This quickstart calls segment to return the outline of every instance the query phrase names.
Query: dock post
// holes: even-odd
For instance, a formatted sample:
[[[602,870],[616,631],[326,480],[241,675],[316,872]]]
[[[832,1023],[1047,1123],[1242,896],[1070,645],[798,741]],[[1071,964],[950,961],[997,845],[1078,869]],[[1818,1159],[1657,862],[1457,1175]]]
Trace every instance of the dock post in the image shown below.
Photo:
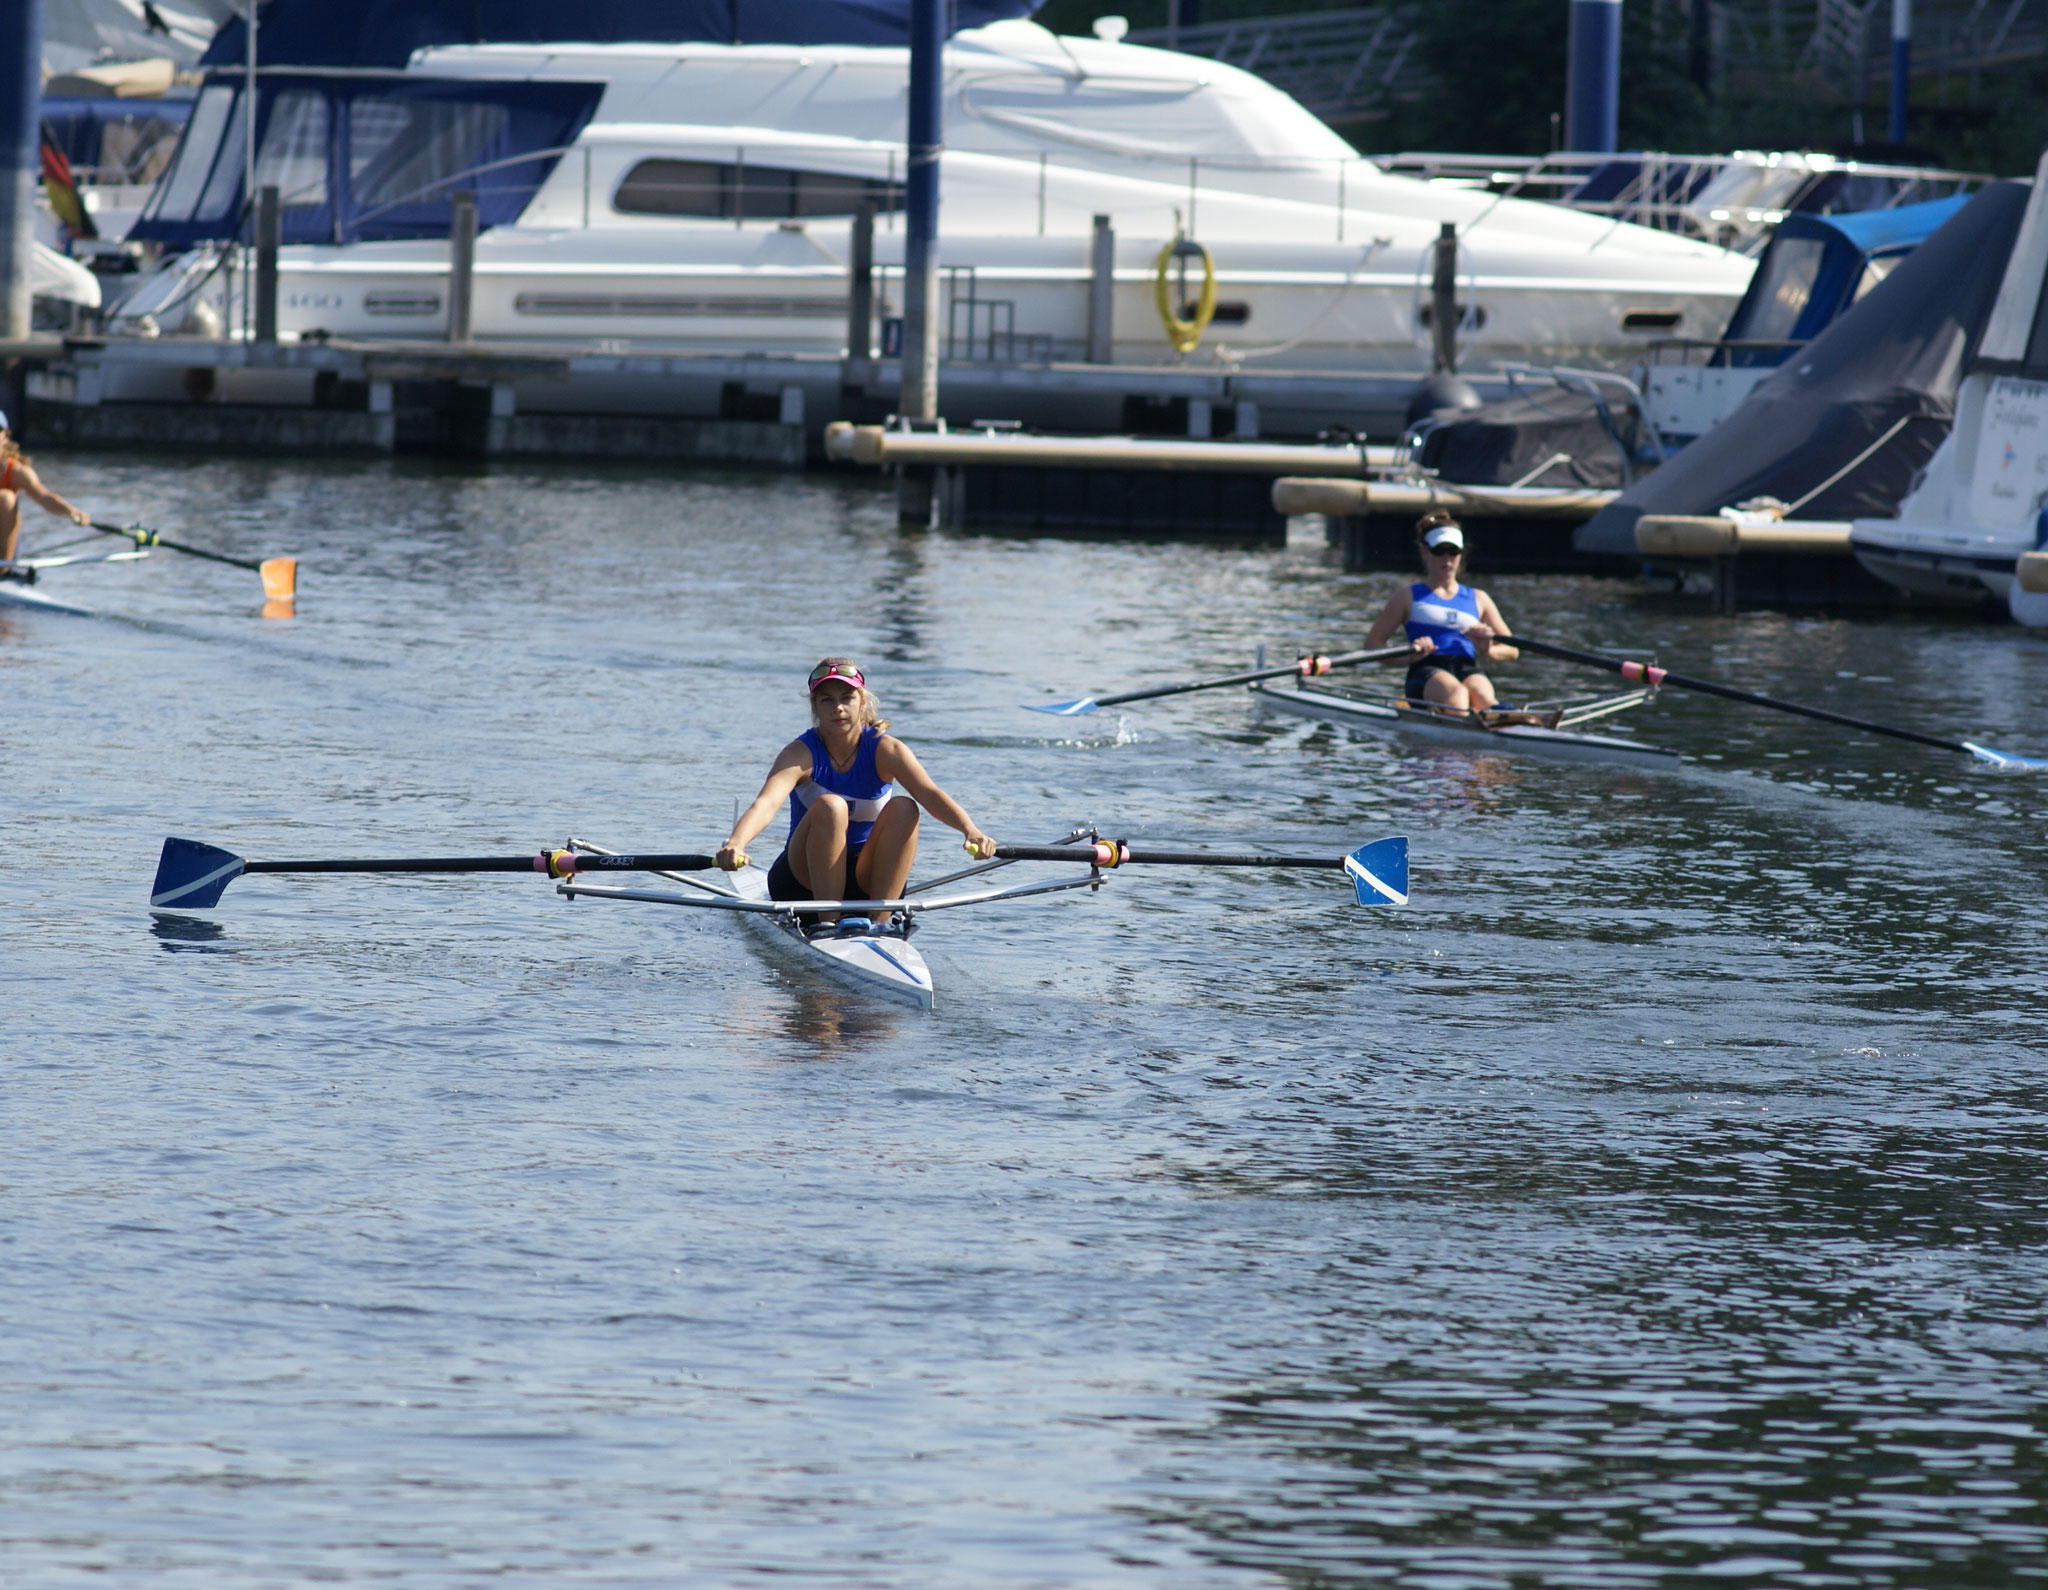
[[[279,187],[265,184],[259,191],[257,209],[256,300],[255,341],[259,344],[275,344],[278,340],[279,253],[281,242],[281,220]]]
[[[450,242],[449,314],[447,340],[452,343],[466,343],[471,340],[472,296],[477,219],[475,193],[465,191],[454,194],[451,204]]]
[[[905,294],[899,411],[906,419],[929,420],[937,417],[938,342],[934,333],[939,294],[939,186],[943,107],[943,60],[946,8],[942,0],[912,0],[910,11],[910,46],[906,213]]]
[[[1912,0],[1892,0],[1891,51],[1891,78],[1887,140],[1896,146],[1905,142],[1910,81],[1912,21]]]
[[[1253,440],[1259,436],[1259,423],[1258,404],[1251,400],[1237,400],[1234,405],[1233,435],[1240,440]]]
[[[39,157],[43,0],[19,0],[0,8],[0,336],[13,340],[28,338],[32,323],[31,271],[34,213]]]
[[[1187,405],[1187,435],[1191,440],[1209,440],[1213,434],[1213,406],[1209,399],[1189,398]]]
[[[1086,363],[1113,364],[1113,302],[1115,239],[1109,214],[1098,214],[1093,217],[1093,231],[1088,312]]]
[[[1459,318],[1456,296],[1457,237],[1455,223],[1443,221],[1435,247],[1432,292],[1432,325],[1435,372],[1442,374],[1455,374],[1457,361],[1456,335]]]
[[[872,200],[859,204],[852,226],[847,347],[846,364],[842,374],[842,384],[849,387],[864,387],[873,377],[873,249],[876,207]]]
[[[1622,0],[1571,0],[1568,42],[1568,61],[1565,130],[1566,152],[1613,153],[1617,146]]]

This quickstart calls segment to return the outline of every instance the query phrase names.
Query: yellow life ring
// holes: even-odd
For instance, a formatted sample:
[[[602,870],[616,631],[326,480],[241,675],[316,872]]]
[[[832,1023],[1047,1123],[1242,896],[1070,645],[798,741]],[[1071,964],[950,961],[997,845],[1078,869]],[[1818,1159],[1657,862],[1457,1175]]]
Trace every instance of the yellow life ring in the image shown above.
[[[1195,349],[1214,314],[1216,305],[1216,287],[1213,260],[1206,247],[1177,232],[1174,237],[1159,253],[1155,267],[1155,302],[1169,341],[1177,353],[1186,355]],[[1176,315],[1170,279],[1170,269],[1175,259],[1200,256],[1203,270],[1203,283],[1190,320]]]

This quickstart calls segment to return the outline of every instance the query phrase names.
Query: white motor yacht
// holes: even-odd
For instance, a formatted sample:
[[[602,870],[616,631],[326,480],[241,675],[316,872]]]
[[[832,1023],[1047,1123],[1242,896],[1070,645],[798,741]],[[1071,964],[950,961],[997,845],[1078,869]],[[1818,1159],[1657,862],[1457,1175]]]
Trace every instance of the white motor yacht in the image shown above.
[[[2023,559],[2039,567],[2038,553],[2048,546],[2048,308],[2042,296],[2048,273],[2048,156],[2042,157],[1992,310],[1958,392],[1955,424],[1892,519],[1855,519],[1851,535],[1852,551],[1867,570],[1900,590],[1956,605],[2002,604],[2022,623],[2048,626],[2048,591],[2026,589],[2041,577],[2018,578]]]
[[[846,352],[855,209],[873,203],[881,351],[889,355],[900,308],[907,50],[890,47],[617,43],[442,46],[418,50],[400,72],[262,69],[255,117],[257,187],[277,185],[284,205],[279,322],[282,337],[434,339],[449,325],[451,196],[472,191],[479,211],[470,329],[479,342],[839,356]],[[1229,65],[1101,38],[1062,38],[1025,19],[957,33],[946,47],[941,233],[945,357],[1031,364],[1087,359],[1095,217],[1114,231],[1113,363],[1159,365],[1186,359],[1398,374],[1428,367],[1433,256],[1442,224],[1457,227],[1461,369],[1477,372],[1518,360],[1620,368],[1658,338],[1718,336],[1754,268],[1743,255],[1661,231],[1382,172],[1280,90]],[[222,255],[243,214],[249,116],[238,69],[217,71],[202,90],[183,146],[134,232],[173,251],[111,314],[114,332],[245,324],[235,296],[249,275]],[[1177,353],[1163,316],[1192,319],[1211,265],[1213,314],[1193,353]],[[1205,247],[1165,260],[1179,236]]]

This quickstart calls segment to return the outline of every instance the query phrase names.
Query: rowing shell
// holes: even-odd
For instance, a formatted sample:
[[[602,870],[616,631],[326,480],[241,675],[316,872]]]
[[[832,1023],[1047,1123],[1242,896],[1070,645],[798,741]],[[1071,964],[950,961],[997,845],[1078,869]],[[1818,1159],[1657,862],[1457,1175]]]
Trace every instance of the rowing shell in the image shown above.
[[[1677,752],[1619,736],[1581,732],[1573,726],[1644,703],[1652,693],[1644,689],[1523,714],[1548,718],[1552,722],[1503,721],[1412,703],[1403,698],[1352,692],[1337,686],[1304,681],[1286,688],[1263,684],[1250,687],[1261,703],[1308,717],[1382,731],[1398,731],[1479,749],[1508,751],[1581,761],[1621,761],[1663,767],[1679,765]]]
[[[98,617],[98,610],[42,594],[34,585],[37,572],[43,569],[81,564],[136,561],[148,556],[147,551],[129,550],[115,553],[20,558],[10,565],[0,565],[0,604],[65,613],[73,616]]]
[[[986,861],[912,887],[909,898],[895,900],[782,902],[771,899],[763,870],[750,867],[729,875],[733,887],[720,887],[678,871],[657,874],[688,889],[682,894],[601,886],[572,880],[557,886],[564,897],[630,900],[719,911],[744,917],[797,961],[866,992],[929,1009],[935,1006],[935,986],[929,966],[907,939],[921,916],[930,911],[1099,887],[1103,880],[1098,870],[1048,881],[935,896],[925,893],[1010,866],[1007,861]],[[890,913],[886,932],[843,939],[833,937],[805,938],[798,910],[808,913]],[[588,841],[571,838],[569,848],[599,854],[616,854]],[[1059,842],[1074,841],[1085,831],[1076,829]]]
[[[96,610],[45,595],[20,578],[9,575],[0,575],[0,605],[4,605],[58,612],[75,616],[92,617],[97,616]]]
[[[844,939],[829,937],[807,939],[798,918],[791,911],[738,913],[752,926],[795,957],[832,976],[859,989],[929,1009],[935,1005],[935,989],[931,970],[919,950],[908,941],[907,929],[898,925],[904,918],[893,919],[886,934]],[[764,871],[750,867],[732,875],[735,898],[760,904],[771,901]]]

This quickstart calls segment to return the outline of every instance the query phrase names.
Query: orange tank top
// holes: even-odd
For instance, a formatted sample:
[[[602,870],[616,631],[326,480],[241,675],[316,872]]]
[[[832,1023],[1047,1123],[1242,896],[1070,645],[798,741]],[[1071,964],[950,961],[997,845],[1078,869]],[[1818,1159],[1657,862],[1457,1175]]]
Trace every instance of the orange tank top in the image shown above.
[[[0,491],[10,490],[14,488],[15,465],[14,460],[10,458],[0,462]]]

